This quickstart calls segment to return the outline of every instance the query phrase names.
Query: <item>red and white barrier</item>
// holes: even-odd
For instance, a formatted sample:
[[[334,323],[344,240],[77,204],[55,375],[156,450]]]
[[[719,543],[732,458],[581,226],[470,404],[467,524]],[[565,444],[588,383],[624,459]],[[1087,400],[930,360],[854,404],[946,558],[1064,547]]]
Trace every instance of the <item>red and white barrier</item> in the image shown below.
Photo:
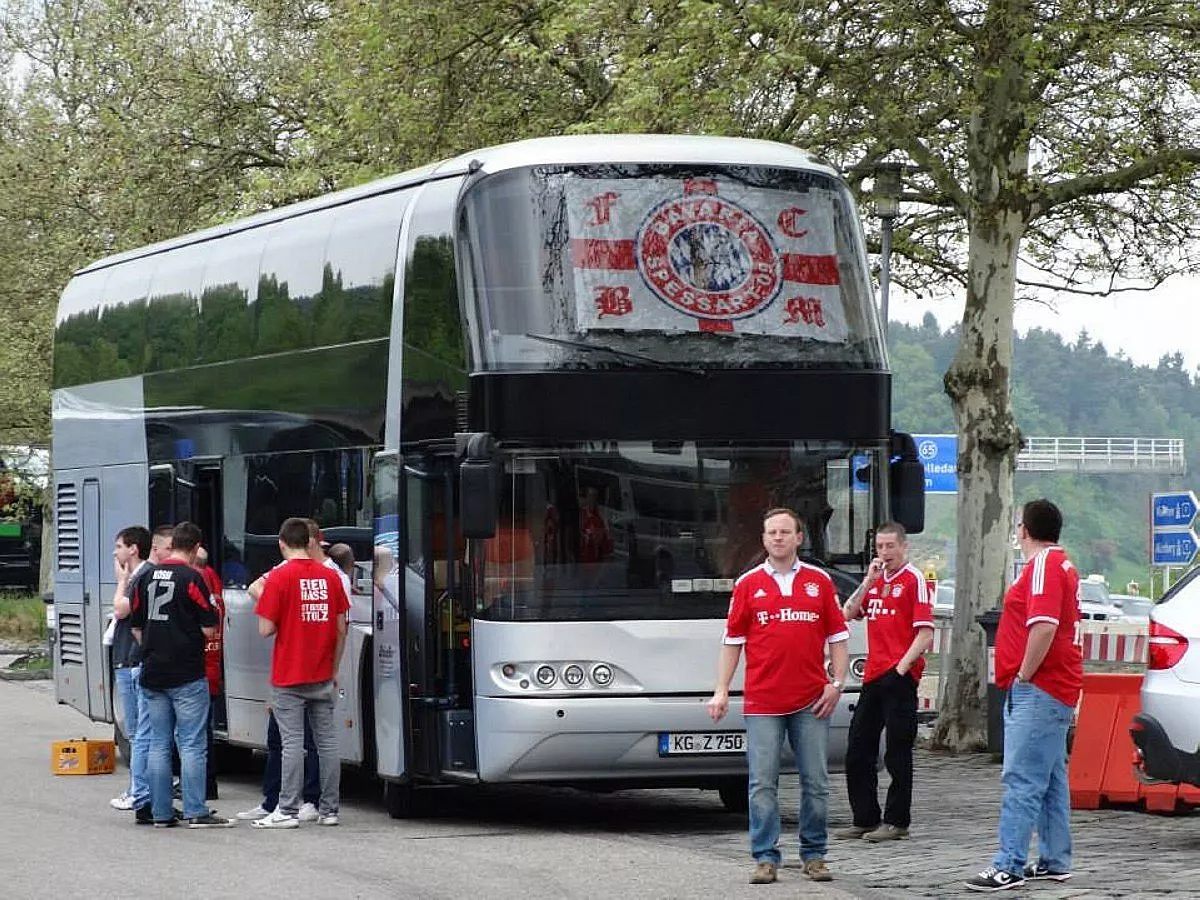
[[[1148,650],[1148,626],[1134,623],[1091,621],[1081,622],[1080,635],[1084,661],[1122,662],[1135,664],[1147,662]]]
[[[1079,636],[1084,660],[1135,663],[1146,663],[1148,650],[1148,625],[1134,623],[1085,620],[1080,622]],[[942,655],[949,653],[951,645],[952,627],[949,622],[939,622],[935,630],[931,653]]]
[[[1135,664],[1146,664],[1148,651],[1148,625],[1132,623],[1084,620],[1080,622],[1079,636],[1084,662],[1106,662]],[[951,646],[952,626],[949,621],[939,620],[935,629],[931,654],[948,655]],[[921,696],[918,702],[918,712],[936,712],[936,697]],[[931,686],[935,694],[940,686]]]

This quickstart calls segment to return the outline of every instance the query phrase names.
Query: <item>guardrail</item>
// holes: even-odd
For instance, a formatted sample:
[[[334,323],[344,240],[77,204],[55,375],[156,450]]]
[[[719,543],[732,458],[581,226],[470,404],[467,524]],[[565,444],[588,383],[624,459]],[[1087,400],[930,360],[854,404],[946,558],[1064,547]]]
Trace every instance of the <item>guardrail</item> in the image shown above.
[[[1021,471],[1052,471],[1075,470],[1104,472],[1145,471],[1179,474],[1186,474],[1186,459],[1183,438],[1097,437],[1062,437],[1028,437],[1016,460],[1016,468]]]

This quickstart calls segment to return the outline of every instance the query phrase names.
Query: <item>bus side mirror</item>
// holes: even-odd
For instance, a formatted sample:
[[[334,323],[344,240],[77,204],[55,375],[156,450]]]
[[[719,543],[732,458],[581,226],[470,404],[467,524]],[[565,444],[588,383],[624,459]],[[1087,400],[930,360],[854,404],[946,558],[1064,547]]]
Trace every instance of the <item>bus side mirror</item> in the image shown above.
[[[495,535],[498,522],[498,508],[499,486],[498,459],[494,439],[488,433],[474,433],[467,435],[457,435],[465,456],[459,466],[460,523],[463,535],[467,539],[488,539]]]
[[[925,513],[925,471],[919,458],[914,440],[911,435],[894,431],[891,436],[891,460],[889,466],[889,498],[893,520],[902,525],[908,534],[917,534],[923,532]]]

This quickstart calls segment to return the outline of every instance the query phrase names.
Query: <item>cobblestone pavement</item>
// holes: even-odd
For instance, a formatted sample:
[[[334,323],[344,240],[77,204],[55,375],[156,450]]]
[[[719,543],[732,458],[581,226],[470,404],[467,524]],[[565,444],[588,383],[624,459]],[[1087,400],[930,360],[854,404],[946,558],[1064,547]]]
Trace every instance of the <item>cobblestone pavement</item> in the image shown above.
[[[842,896],[869,898],[937,898],[951,896],[975,896],[961,882],[988,865],[996,847],[996,827],[1001,793],[1000,766],[984,753],[949,758],[918,750],[912,831],[909,840],[875,845],[862,841],[831,841],[827,860],[836,877],[834,884]],[[1166,816],[1127,810],[1073,811],[1072,829],[1075,845],[1074,879],[1063,884],[1039,882],[1003,894],[1049,900],[1060,898],[1200,897],[1200,813]],[[797,857],[797,828],[798,787],[794,775],[780,788],[786,826],[782,847],[788,863],[780,878],[808,894],[823,895],[800,875]],[[714,852],[745,861],[749,873],[745,832],[703,835],[681,833],[665,838],[682,843],[705,840]],[[852,823],[842,775],[831,775],[830,830]],[[881,790],[889,779],[881,772]]]

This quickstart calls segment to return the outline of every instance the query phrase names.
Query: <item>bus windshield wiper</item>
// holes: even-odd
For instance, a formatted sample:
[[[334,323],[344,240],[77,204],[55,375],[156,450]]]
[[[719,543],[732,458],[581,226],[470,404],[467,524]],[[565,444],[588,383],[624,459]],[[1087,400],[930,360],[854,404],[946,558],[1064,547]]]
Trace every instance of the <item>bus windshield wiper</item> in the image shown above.
[[[593,344],[578,340],[549,335],[528,332],[523,335],[530,339],[592,352],[604,352],[616,357],[646,364],[659,369],[704,377],[708,374],[706,370],[681,366],[665,362],[645,354],[617,349],[603,344]]]

